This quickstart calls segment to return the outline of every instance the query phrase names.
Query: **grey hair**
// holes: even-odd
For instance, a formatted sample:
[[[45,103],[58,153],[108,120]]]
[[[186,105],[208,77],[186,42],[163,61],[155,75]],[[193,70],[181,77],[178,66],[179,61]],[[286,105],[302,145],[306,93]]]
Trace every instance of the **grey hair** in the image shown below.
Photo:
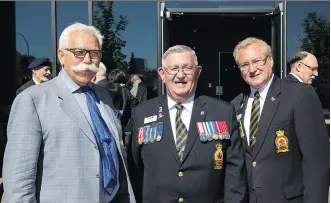
[[[97,74],[101,76],[106,76],[107,74],[106,75],[107,70],[106,66],[101,62],[99,64],[98,73]]]
[[[187,46],[183,45],[176,45],[171,47],[163,54],[162,59],[162,67],[165,67],[167,56],[173,53],[174,53],[191,52],[194,64],[197,65],[198,65],[198,61],[195,51],[191,48]]]
[[[307,57],[309,53],[305,51],[301,51],[303,52],[297,52],[293,58],[288,62],[288,65],[291,66],[297,62],[302,60],[306,58]]]
[[[255,44],[259,46],[264,49],[265,54],[272,57],[271,47],[264,41],[260,39],[253,37],[249,37],[245,39],[237,44],[233,52],[233,56],[237,64],[238,64],[238,54],[240,50],[249,46],[250,45]]]
[[[98,29],[93,26],[87,25],[80,23],[76,22],[65,28],[61,34],[59,40],[59,49],[66,49],[68,45],[69,38],[72,33],[85,33],[87,32],[95,36],[97,39],[99,43],[100,48],[102,47],[103,37],[101,33]]]

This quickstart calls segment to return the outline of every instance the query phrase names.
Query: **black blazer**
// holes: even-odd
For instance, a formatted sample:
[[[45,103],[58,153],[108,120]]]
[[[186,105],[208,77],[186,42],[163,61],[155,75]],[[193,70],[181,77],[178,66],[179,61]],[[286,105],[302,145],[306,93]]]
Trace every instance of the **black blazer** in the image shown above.
[[[205,96],[195,97],[190,124],[189,133],[182,161],[179,160],[171,127],[166,95],[162,95],[153,99],[145,101],[142,105],[137,106],[132,113],[133,129],[128,149],[128,156],[129,172],[138,203],[175,203],[183,201],[193,203],[213,203],[220,202],[242,203],[247,201],[247,181],[242,143],[239,134],[233,106],[223,101]],[[230,131],[231,139],[227,140],[214,140],[206,142],[201,142],[197,130],[196,123],[204,121],[226,121]],[[138,133],[138,128],[149,124],[144,124],[144,118],[156,115],[158,116],[156,123],[163,122],[163,136],[161,140],[140,145],[137,143]],[[222,144],[224,157],[224,167],[221,169],[214,169],[215,160],[214,156],[217,144]]]
[[[298,79],[291,74],[289,74],[283,79],[286,80],[291,81],[300,82]]]
[[[21,86],[17,89],[16,94],[17,95],[26,89],[34,85],[36,85],[36,84],[32,78],[31,80],[30,80]]]
[[[256,137],[257,139],[255,148],[253,153],[248,145],[245,130],[243,129],[242,138],[245,148],[246,162],[248,173],[249,182],[250,202],[253,203],[259,202],[276,203],[328,202],[329,176],[329,138],[324,120],[321,104],[317,95],[312,87],[302,83],[285,80],[281,80],[275,76],[268,91],[260,119],[258,130]],[[247,99],[248,95],[240,94],[232,102],[235,106],[237,113],[237,118],[243,123],[244,115],[247,103]],[[284,135],[289,140],[283,139],[278,139],[279,135]],[[281,143],[285,144],[281,147]]]

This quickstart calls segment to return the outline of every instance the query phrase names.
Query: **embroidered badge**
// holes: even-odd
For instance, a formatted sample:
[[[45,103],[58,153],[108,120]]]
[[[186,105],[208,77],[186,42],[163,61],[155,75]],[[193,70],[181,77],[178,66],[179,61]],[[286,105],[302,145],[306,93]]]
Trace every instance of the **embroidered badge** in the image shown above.
[[[222,146],[221,144],[217,144],[216,146],[216,150],[214,154],[214,169],[218,169],[219,170],[223,168],[223,155]]]
[[[277,153],[284,152],[288,152],[289,150],[289,145],[287,136],[285,134],[284,130],[280,130],[276,131],[277,138],[276,136],[275,140],[275,144],[277,149]]]

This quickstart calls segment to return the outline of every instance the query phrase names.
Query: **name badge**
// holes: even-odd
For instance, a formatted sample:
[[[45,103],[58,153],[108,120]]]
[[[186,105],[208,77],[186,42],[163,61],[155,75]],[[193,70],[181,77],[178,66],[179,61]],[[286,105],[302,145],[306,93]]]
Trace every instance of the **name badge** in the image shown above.
[[[144,124],[152,123],[153,122],[157,121],[157,115],[155,115],[148,117],[144,118]]]

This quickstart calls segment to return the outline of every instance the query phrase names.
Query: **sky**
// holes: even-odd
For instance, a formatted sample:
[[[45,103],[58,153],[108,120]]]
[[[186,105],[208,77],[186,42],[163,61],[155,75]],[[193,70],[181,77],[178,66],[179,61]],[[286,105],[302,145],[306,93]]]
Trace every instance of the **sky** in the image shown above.
[[[117,19],[119,15],[127,15],[128,23],[127,30],[122,33],[122,37],[126,42],[126,46],[121,51],[128,56],[126,60],[129,60],[131,52],[134,52],[135,57],[147,59],[147,68],[157,68],[157,23],[158,17],[156,1],[132,2],[125,1],[121,2],[115,2],[114,7],[114,14]],[[27,44],[21,35],[25,36],[29,49],[29,54],[38,57],[51,57],[52,52],[51,31],[51,6],[50,1],[36,1],[32,2],[24,1],[16,1],[16,30],[17,34],[16,47],[19,52],[23,54],[27,54]],[[287,30],[288,58],[292,56],[295,52],[299,51],[299,38],[302,34],[302,29],[300,25],[307,13],[316,10],[318,14],[330,19],[330,1],[316,2],[318,1],[310,2],[306,1],[302,2],[294,1],[287,3]],[[88,23],[88,8],[87,1],[83,1],[65,2],[61,1],[57,3],[57,40],[64,28],[74,22]],[[269,8],[273,6],[273,1],[243,2],[234,1],[218,2],[190,2],[172,1],[166,3],[166,7],[171,8],[198,8],[233,7],[255,7],[260,8],[265,7]]]

